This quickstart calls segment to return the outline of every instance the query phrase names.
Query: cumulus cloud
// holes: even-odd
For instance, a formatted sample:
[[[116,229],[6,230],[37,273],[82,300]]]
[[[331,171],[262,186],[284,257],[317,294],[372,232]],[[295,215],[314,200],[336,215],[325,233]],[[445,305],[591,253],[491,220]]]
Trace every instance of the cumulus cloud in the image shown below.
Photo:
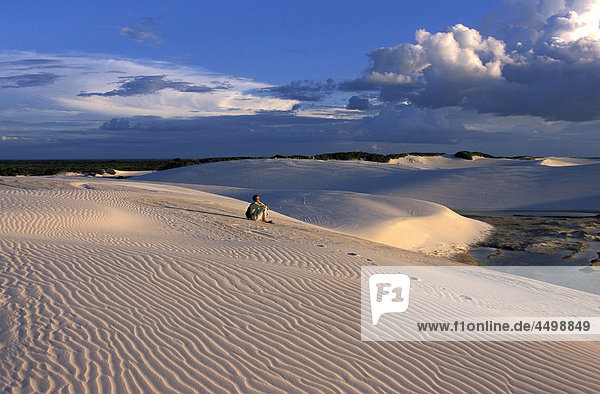
[[[503,115],[534,115],[550,120],[584,121],[600,119],[600,0],[515,0],[513,4],[513,13],[503,20],[499,18],[488,24],[493,34],[486,36],[477,30],[458,24],[435,34],[421,29],[415,33],[415,44],[403,43],[395,46],[376,49],[369,54],[371,62],[363,77],[343,83],[342,88],[363,91],[371,90],[380,92],[380,100],[387,102],[409,102],[424,108],[458,107],[475,110],[481,113],[493,113]]]
[[[120,34],[138,43],[146,45],[155,46],[162,44],[165,41],[159,36],[158,36],[155,30],[156,28],[156,23],[155,18],[144,17],[142,22],[137,23],[134,27],[125,26],[120,28]]]

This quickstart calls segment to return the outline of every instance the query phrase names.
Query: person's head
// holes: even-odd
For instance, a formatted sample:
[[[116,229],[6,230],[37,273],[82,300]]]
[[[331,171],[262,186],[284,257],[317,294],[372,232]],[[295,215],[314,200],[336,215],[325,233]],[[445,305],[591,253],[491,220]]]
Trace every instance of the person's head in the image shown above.
[[[259,200],[259,195],[257,194],[252,197],[252,198],[254,202],[260,201]]]

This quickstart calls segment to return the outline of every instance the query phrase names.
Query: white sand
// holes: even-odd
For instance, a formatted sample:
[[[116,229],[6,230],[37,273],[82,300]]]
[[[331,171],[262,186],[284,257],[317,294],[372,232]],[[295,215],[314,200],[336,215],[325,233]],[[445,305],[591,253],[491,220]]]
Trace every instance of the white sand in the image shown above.
[[[431,156],[419,156],[410,155],[397,159],[391,159],[388,164],[396,164],[408,168],[429,169],[427,170],[438,169],[448,169],[463,168],[477,166],[482,166],[497,165],[501,161],[505,161],[509,159],[489,159],[478,156],[474,156],[472,161],[454,157],[453,155]],[[481,160],[481,162],[474,163],[476,162]]]
[[[123,177],[139,176],[149,174],[155,172],[153,171],[129,171],[119,170],[115,170],[115,174],[112,176],[125,176]],[[109,174],[105,174],[104,176],[111,175]]]
[[[41,178],[0,178],[0,391],[7,392],[355,392],[544,392],[571,391],[596,392],[600,389],[600,375],[595,372],[600,362],[600,343],[476,342],[428,343],[360,342],[360,269],[361,265],[448,264],[442,259],[402,250],[322,229],[275,213],[276,225],[251,222],[239,217],[247,203],[184,188],[140,183],[133,189],[129,181],[84,180]],[[574,296],[566,289],[553,300],[557,308]],[[524,301],[518,296],[506,300],[513,308]],[[495,284],[478,282],[478,288],[494,289]],[[538,289],[547,289],[540,281]]]
[[[150,174],[156,171],[147,170],[133,171],[118,170],[114,170],[114,174],[107,173],[94,175],[94,177],[107,178],[125,177],[140,176]],[[78,172],[67,172],[61,175],[64,176],[75,177],[81,177],[85,174]]]
[[[575,158],[555,157],[549,157],[540,160],[540,164],[542,165],[554,167],[575,166],[594,164],[598,164],[600,160],[594,159]]]
[[[485,236],[490,229],[488,225],[462,217],[449,210],[463,211],[532,210],[587,210],[600,213],[600,160],[593,160],[587,165],[562,167],[540,166],[540,160],[480,159],[471,161],[449,157],[423,157],[409,156],[388,164],[355,161],[351,162],[304,160],[250,160],[214,163],[174,169],[136,178],[140,180],[189,184],[195,188],[248,201],[254,193],[260,193],[263,200],[274,210],[300,220],[393,246],[431,254],[447,255],[461,250]]]
[[[481,159],[472,161],[444,158],[440,159],[460,163],[460,168],[447,165],[432,169],[423,169],[421,165],[413,166],[364,162],[351,162],[304,160],[255,160],[224,162],[179,168],[147,175],[138,179],[157,181],[218,186],[227,188],[212,188],[213,193],[219,190],[229,194],[236,194],[231,188],[270,191],[300,191],[304,192],[326,190],[345,191],[399,197],[404,197],[437,203],[455,210],[470,209],[538,209],[542,210],[555,209],[567,210],[586,209],[600,210],[600,160],[594,160],[595,164],[560,167],[543,166],[537,161],[498,159]]]

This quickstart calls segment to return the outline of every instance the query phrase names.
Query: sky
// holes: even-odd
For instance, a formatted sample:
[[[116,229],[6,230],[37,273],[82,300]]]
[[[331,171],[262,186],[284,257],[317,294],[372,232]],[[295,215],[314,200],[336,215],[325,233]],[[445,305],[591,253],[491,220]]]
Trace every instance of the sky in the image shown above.
[[[154,1],[52,2],[24,0],[17,2],[3,1],[0,23],[0,159],[111,158],[156,158],[291,154],[312,154],[345,150],[363,150],[380,153],[474,150],[500,155],[527,155],[600,156],[600,0],[544,0],[440,1],[436,0],[326,1]]]

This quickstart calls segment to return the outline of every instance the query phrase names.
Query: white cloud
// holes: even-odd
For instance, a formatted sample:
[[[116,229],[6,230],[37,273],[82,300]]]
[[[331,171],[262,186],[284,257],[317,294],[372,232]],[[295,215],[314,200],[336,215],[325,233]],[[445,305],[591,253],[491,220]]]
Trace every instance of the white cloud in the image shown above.
[[[377,49],[370,53],[372,64],[363,77],[345,84],[358,90],[379,90],[381,101],[398,102],[408,101],[425,108],[436,108],[454,106],[476,110],[481,113],[494,113],[502,115],[528,115],[539,116],[549,120],[563,120],[582,121],[600,119],[600,18],[600,0],[515,0],[513,5],[517,11],[507,20],[500,20],[495,28],[495,35],[485,37],[478,31],[459,24],[437,33],[420,30],[415,33],[415,44],[404,43],[391,47]]]
[[[159,36],[158,36],[155,30],[156,28],[156,23],[155,18],[145,17],[142,22],[140,22],[133,27],[125,26],[120,28],[120,33],[125,36],[133,40],[138,43],[146,45],[156,46],[161,44],[165,41]]]
[[[471,29],[459,24],[450,28],[445,32],[433,34],[420,29],[415,36],[419,46],[425,49],[432,73],[440,74],[445,73],[444,77],[448,78],[448,73],[453,73],[454,78],[469,80],[496,79],[501,77],[500,65],[512,62],[510,58],[506,55],[503,43],[493,37],[483,38],[478,31]]]
[[[600,1],[594,0],[580,1],[570,1],[570,5],[565,5],[562,9],[556,10],[554,14],[550,15],[544,28],[545,32],[544,36],[546,40],[554,39],[560,42],[572,42],[583,39],[600,40]]]
[[[15,119],[24,119],[29,116],[49,118],[51,112],[60,117],[75,112],[82,116],[104,117],[146,115],[173,117],[252,114],[258,111],[273,110],[288,110],[298,101],[254,95],[248,92],[269,87],[270,85],[238,77],[211,73],[199,68],[178,65],[166,62],[126,59],[97,55],[61,55],[30,52],[2,52],[0,58],[0,81],[11,82],[10,89],[4,88],[0,97],[0,113]],[[121,88],[125,83],[134,81],[138,85]],[[139,87],[141,83],[160,85]]]
[[[96,114],[106,116],[120,116],[153,115],[164,117],[184,117],[252,114],[260,110],[287,110],[296,102],[266,97],[257,97],[237,91],[224,91],[205,93],[182,93],[168,88],[152,94],[123,97],[119,96],[59,97],[53,98],[63,106],[79,110],[89,114]]]

